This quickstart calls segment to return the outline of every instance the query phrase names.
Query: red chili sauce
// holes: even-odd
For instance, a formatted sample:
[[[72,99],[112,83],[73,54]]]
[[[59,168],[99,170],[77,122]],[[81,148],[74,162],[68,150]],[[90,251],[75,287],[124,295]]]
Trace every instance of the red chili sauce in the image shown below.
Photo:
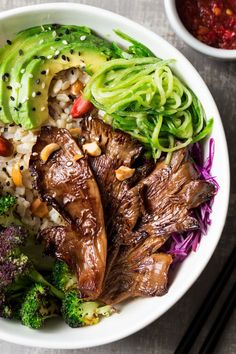
[[[177,10],[182,21],[188,31],[201,41],[213,47],[225,49],[236,49],[236,0],[176,0],[176,4]]]

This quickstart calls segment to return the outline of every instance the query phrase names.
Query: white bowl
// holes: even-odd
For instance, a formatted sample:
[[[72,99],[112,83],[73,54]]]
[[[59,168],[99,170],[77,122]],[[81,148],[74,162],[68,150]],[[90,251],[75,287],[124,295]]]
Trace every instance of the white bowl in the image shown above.
[[[215,48],[203,43],[197,39],[186,29],[181,20],[178,14],[176,7],[176,0],[164,0],[165,10],[169,21],[172,28],[181,39],[194,49],[210,57],[226,61],[232,61],[236,60],[236,50],[230,50]]]
[[[109,35],[109,39],[115,39],[126,45],[122,40],[118,40],[111,30],[118,28],[146,45],[161,58],[176,58],[175,71],[197,95],[201,101],[208,117],[214,117],[215,121],[214,128],[212,135],[216,143],[216,150],[212,173],[216,176],[221,187],[215,199],[212,216],[212,225],[209,229],[207,236],[203,237],[198,251],[191,254],[179,268],[170,286],[169,291],[166,296],[133,300],[121,307],[120,312],[102,321],[98,325],[84,328],[72,329],[60,320],[56,319],[49,322],[43,330],[32,330],[19,324],[21,323],[0,319],[0,339],[24,345],[51,348],[82,348],[95,346],[115,341],[125,337],[143,328],[162,315],[181,298],[197,279],[209,261],[220,238],[225,221],[227,211],[229,195],[229,166],[227,146],[220,116],[215,103],[206,85],[198,73],[187,59],[177,50],[162,38],[138,24],[116,14],[97,8],[83,5],[68,3],[55,3],[38,5],[20,8],[0,13],[0,42],[4,43],[7,38],[12,38],[17,31],[33,26],[48,23],[59,23],[79,25],[86,25],[92,28],[102,35]]]

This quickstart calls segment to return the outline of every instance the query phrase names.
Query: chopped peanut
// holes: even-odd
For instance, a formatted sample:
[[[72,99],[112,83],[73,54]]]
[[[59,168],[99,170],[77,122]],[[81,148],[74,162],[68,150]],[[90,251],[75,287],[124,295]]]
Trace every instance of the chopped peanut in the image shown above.
[[[55,143],[51,143],[51,144],[46,145],[42,150],[40,154],[40,157],[42,161],[46,162],[51,154],[56,151],[60,149],[60,146],[59,145]]]
[[[79,154],[74,155],[73,159],[75,160],[73,161],[77,161],[84,157],[85,156],[81,153],[77,153]]]
[[[46,217],[48,214],[48,209],[47,204],[43,202],[38,198],[34,200],[31,205],[31,210],[32,214],[40,218]]]
[[[233,14],[233,11],[231,9],[227,8],[226,10],[226,14],[230,16],[234,15]]]
[[[73,128],[69,129],[69,131],[71,135],[73,138],[77,138],[81,133],[81,128],[79,127],[75,128]]]
[[[116,170],[115,171],[116,177],[119,181],[123,181],[127,179],[132,177],[135,171],[135,169],[130,168],[126,166],[121,166]]]
[[[100,156],[101,154],[101,150],[98,144],[94,140],[94,142],[84,144],[82,148],[83,148],[83,151],[89,155],[96,157],[96,156]]]
[[[78,96],[83,88],[83,84],[79,81],[77,81],[71,86],[70,90],[71,94],[75,96]]]
[[[18,164],[15,164],[12,169],[12,178],[13,182],[17,188],[18,187],[19,187],[23,186],[23,181],[22,174],[20,168]]]

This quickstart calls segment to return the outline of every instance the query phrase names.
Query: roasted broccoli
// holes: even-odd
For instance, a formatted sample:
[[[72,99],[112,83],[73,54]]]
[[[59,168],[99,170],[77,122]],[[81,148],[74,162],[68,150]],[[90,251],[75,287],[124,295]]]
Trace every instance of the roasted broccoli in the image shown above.
[[[53,282],[55,286],[56,287],[62,291],[65,292],[78,289],[78,287],[77,276],[70,270],[68,265],[65,262],[58,260],[55,263],[53,270]]]
[[[38,329],[41,328],[45,320],[49,318],[54,317],[59,315],[59,308],[56,299],[52,297],[50,293],[49,288],[41,284],[35,284],[27,293],[20,310],[20,317],[23,325],[27,326],[34,329]]]
[[[22,300],[25,292],[32,284],[37,283],[43,284],[49,288],[50,293],[61,299],[65,296],[63,293],[52,285],[35,269],[30,260],[22,251],[21,248],[25,243],[27,236],[26,230],[21,226],[12,225],[0,231],[0,312],[2,316],[10,316],[10,311],[6,311],[6,307],[10,309],[13,314],[15,310],[9,305],[16,302],[17,297]]]
[[[0,197],[0,215],[6,214],[16,203],[17,198],[9,194]]]
[[[113,307],[108,305],[104,306],[100,306],[98,302],[84,301],[78,297],[78,291],[71,291],[66,293],[63,301],[62,302],[62,310],[61,308],[63,318],[68,325],[73,328],[80,327],[88,325],[93,325],[99,322],[100,317],[107,317],[111,315],[114,311]]]

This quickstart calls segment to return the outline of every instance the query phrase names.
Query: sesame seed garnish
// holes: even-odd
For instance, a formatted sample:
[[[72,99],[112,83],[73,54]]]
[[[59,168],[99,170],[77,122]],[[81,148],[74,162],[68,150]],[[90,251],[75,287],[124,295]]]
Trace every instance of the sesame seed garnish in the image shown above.
[[[14,107],[14,111],[18,111],[20,110],[16,107]]]
[[[32,111],[36,111],[36,108],[34,107],[33,106]]]
[[[65,46],[66,45],[69,43],[65,40],[62,40],[62,42]]]
[[[37,156],[39,154],[37,152],[33,152],[32,154],[33,156]]]
[[[50,74],[49,73],[49,69],[46,69],[46,75]]]
[[[38,59],[38,57],[39,56],[35,55],[31,58],[36,59]]]
[[[8,38],[6,41],[8,45],[11,45],[12,44],[12,40],[11,42]]]
[[[21,108],[22,107],[22,103],[19,103],[18,106],[18,108]]]
[[[25,167],[21,165],[20,168],[20,170],[23,170],[24,168]]]
[[[70,49],[70,54],[73,54],[74,52],[74,50],[72,49]]]
[[[53,37],[56,37],[57,35],[56,31],[53,31],[52,34]]]
[[[36,97],[36,92],[34,92],[36,91],[32,92],[32,96],[33,98]]]
[[[70,161],[69,160],[66,164],[66,166],[70,167],[70,165],[71,167],[73,163]]]
[[[0,107],[0,112],[2,109],[2,107]]]
[[[61,37],[63,36],[63,33],[59,33],[58,36]]]
[[[7,82],[9,79],[9,74],[8,73],[4,73],[2,76],[2,80],[5,82]]]
[[[19,56],[22,56],[23,54],[23,50],[21,49],[20,48],[18,52]]]
[[[39,92],[38,90],[36,93],[37,96],[40,96],[41,94],[40,90]]]
[[[54,39],[55,42],[60,41],[60,37],[59,39],[58,37]]]
[[[44,43],[44,39],[42,39],[39,41],[39,45],[43,44]]]
[[[47,74],[46,73],[46,70],[42,70],[41,73],[43,75]]]
[[[16,82],[12,85],[14,85],[15,89],[17,89],[21,88],[22,85],[18,82]]]
[[[70,61],[70,59],[67,55],[66,59],[69,63]]]
[[[42,108],[41,106],[41,111],[43,111],[47,108],[44,106]]]
[[[79,57],[81,54],[79,50],[78,53]]]
[[[56,50],[54,54],[56,55],[60,54],[60,51],[58,50]]]
[[[23,70],[22,68],[20,72],[23,74],[25,73],[25,69],[23,67]]]
[[[33,78],[33,74],[31,73],[30,72],[28,76],[30,77],[28,78]]]
[[[52,59],[53,56],[52,55],[48,55],[47,58],[48,59]]]
[[[42,55],[43,56],[39,56],[39,57],[41,60],[45,60],[46,58],[46,57]]]
[[[10,99],[13,101],[15,101],[15,98],[12,96],[10,96]]]
[[[51,50],[55,50],[55,49],[52,45],[50,48]]]
[[[66,56],[64,54],[60,57],[62,57],[62,60],[66,61]]]
[[[44,81],[41,86],[42,88],[43,89],[44,89],[46,85]]]
[[[65,29],[65,34],[69,34],[70,32],[68,28]]]
[[[38,85],[40,83],[40,79],[38,79],[34,82]]]
[[[80,37],[80,40],[83,41],[86,39],[86,36],[84,35]]]
[[[8,85],[7,88],[7,89],[12,90],[12,86]]]
[[[55,55],[53,58],[56,60],[57,58],[58,60],[59,55]]]

